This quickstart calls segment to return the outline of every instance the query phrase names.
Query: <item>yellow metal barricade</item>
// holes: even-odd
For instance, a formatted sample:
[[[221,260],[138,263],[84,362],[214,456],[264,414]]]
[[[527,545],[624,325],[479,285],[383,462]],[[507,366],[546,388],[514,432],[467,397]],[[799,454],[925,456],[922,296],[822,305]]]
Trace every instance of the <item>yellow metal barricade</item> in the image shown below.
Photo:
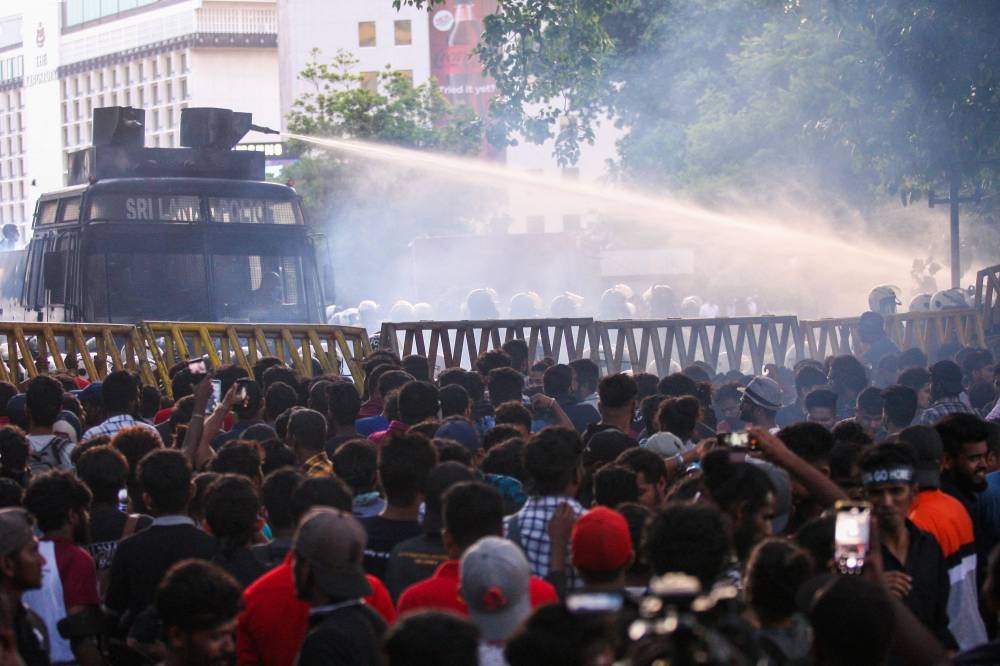
[[[202,323],[174,322],[141,322],[140,327],[147,348],[154,361],[163,386],[170,394],[169,369],[176,363],[195,357],[207,357],[213,367],[232,363],[249,370],[263,357],[272,356],[279,358],[303,377],[314,377],[314,360],[322,374],[350,374],[359,390],[363,390],[364,380],[363,359],[370,351],[367,334],[364,328],[322,325]]]
[[[470,367],[478,355],[515,338],[526,340],[530,362],[547,355],[561,362],[582,358],[591,358],[607,372],[618,372],[630,366],[634,371],[643,371],[654,361],[657,374],[669,374],[672,360],[682,367],[701,359],[716,368],[724,352],[736,368],[746,353],[756,372],[760,372],[766,360],[784,361],[790,352],[794,361],[802,351],[796,319],[792,317],[750,317],[746,318],[689,320],[626,320],[606,322],[587,319],[523,319],[515,320],[384,323],[379,343],[403,356],[413,354],[425,355],[433,364],[439,358],[444,367]]]
[[[982,312],[976,309],[960,309],[931,312],[907,312],[885,317],[885,329],[888,336],[902,350],[915,347],[932,356],[943,343],[985,348],[986,344]],[[831,355],[857,353],[865,347],[858,336],[859,318],[842,318],[799,322],[805,342],[806,353],[809,357],[822,360]]]
[[[821,361],[830,356],[852,353],[852,339],[856,340],[859,318],[848,318],[811,320],[799,320],[799,327],[800,333],[804,344],[805,356]]]
[[[609,373],[621,372],[627,362],[636,373],[648,370],[662,377],[678,368],[683,369],[699,360],[720,372],[732,369],[749,370],[743,362],[746,356],[754,373],[760,374],[767,362],[791,365],[804,353],[800,337],[797,319],[791,316],[763,316],[725,318],[599,321],[594,323],[600,344],[597,360],[604,363]]]
[[[985,348],[986,344],[982,313],[974,308],[960,310],[946,310],[934,312],[913,312],[894,315],[886,318],[886,329],[889,336],[902,350],[912,347],[918,347],[926,353],[931,354],[944,344],[958,344],[964,346]]]
[[[130,325],[0,322],[0,351],[4,360],[0,365],[0,379],[17,384],[29,378],[54,371],[66,371],[75,374],[81,371],[91,380],[101,380],[112,370],[127,370],[137,373],[144,384],[156,384],[152,361],[147,352],[142,338],[135,327]]]
[[[746,359],[757,374],[768,361],[789,365],[804,357],[819,358],[856,351],[858,318],[800,321],[790,317],[597,321],[587,318],[440,322],[384,323],[380,343],[402,356],[420,354],[439,367],[471,367],[478,355],[516,338],[527,342],[530,363],[547,355],[561,362],[590,357],[607,372],[652,370],[663,377],[676,365],[682,368],[700,360],[719,370],[742,368]],[[103,379],[111,369],[126,369],[138,374],[144,384],[158,385],[170,396],[169,368],[192,357],[207,357],[214,368],[231,362],[249,370],[264,356],[275,356],[304,377],[325,374],[350,375],[361,392],[364,384],[363,360],[371,350],[364,328],[322,325],[144,322],[139,325],[67,324],[0,322],[0,380],[21,384],[25,379],[58,370],[84,374],[91,379]],[[886,317],[886,332],[901,349],[916,347],[931,355],[943,344],[986,347],[983,309],[970,309],[925,313],[907,313]]]
[[[585,318],[569,319],[530,319],[432,322],[428,321],[401,323],[385,322],[381,330],[379,346],[396,351],[401,357],[413,354],[425,356],[434,365],[440,357],[444,366],[438,369],[453,367],[471,367],[478,355],[513,339],[523,339],[527,344],[529,352],[529,364],[547,355],[562,362],[590,356],[590,350],[597,349],[592,319]]]
[[[979,311],[983,319],[983,326],[988,335],[994,336],[1000,333],[1000,264],[981,269],[977,275],[975,309]]]

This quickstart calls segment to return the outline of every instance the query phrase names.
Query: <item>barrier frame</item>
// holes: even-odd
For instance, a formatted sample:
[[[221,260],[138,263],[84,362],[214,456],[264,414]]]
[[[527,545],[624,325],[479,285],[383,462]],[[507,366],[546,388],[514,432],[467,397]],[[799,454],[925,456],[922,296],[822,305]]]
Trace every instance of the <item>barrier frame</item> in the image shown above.
[[[251,372],[255,363],[264,356],[276,356],[284,361],[303,377],[310,377],[314,375],[311,357],[318,360],[324,374],[342,374],[339,359],[343,359],[345,367],[359,391],[363,393],[364,379],[363,359],[371,352],[366,331],[362,328],[326,325],[288,324],[259,324],[145,321],[138,325],[167,393],[172,394],[168,376],[169,368],[178,362],[194,357],[207,356],[213,368],[232,362]]]

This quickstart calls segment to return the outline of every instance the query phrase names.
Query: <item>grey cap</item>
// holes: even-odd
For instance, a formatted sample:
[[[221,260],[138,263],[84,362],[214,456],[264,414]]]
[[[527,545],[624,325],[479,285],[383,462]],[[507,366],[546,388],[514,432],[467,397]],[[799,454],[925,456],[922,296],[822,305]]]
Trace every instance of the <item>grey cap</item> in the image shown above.
[[[643,442],[642,447],[651,451],[659,455],[664,458],[668,458],[676,455],[684,451],[684,444],[675,434],[665,431],[661,431],[652,435]]]
[[[781,399],[782,393],[780,385],[775,381],[767,377],[757,376],[752,379],[743,390],[743,394],[747,396],[752,402],[759,406],[769,410],[776,411],[782,407]]]
[[[910,447],[916,457],[916,465],[914,469],[914,482],[921,488],[940,488],[940,470],[944,455],[943,441],[935,428],[924,425],[914,425],[906,428],[896,435],[899,440]]]
[[[468,607],[470,618],[480,631],[482,640],[494,642],[507,641],[532,612],[529,590],[531,574],[529,563],[520,548],[511,541],[499,537],[489,536],[481,539],[466,551],[460,562],[460,592]]]
[[[362,566],[367,536],[363,527],[352,515],[329,507],[314,507],[302,517],[294,538],[293,549],[296,555],[309,563],[316,583],[324,593],[335,599],[347,599],[367,596],[373,593]]]
[[[17,507],[0,509],[0,556],[5,556],[19,550],[31,541],[34,536],[34,520],[30,513],[24,509]]]

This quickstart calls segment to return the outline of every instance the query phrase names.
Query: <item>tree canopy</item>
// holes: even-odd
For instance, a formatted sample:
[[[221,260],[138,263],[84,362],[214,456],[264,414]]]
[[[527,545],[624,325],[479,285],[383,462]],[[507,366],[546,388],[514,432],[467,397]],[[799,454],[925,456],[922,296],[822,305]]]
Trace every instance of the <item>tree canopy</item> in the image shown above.
[[[439,181],[428,187],[431,176],[424,172],[413,172],[404,165],[395,168],[298,141],[292,147],[300,159],[283,170],[282,177],[294,180],[309,221],[327,234],[327,254],[336,268],[337,286],[327,280],[326,293],[344,303],[365,297],[382,287],[393,288],[394,271],[350,270],[361,257],[383,256],[401,264],[411,240],[420,235],[443,235],[466,232],[488,198],[453,187],[452,197],[442,197],[440,188],[449,186]],[[288,118],[288,131],[305,136],[360,140],[461,155],[476,155],[484,141],[481,121],[470,108],[449,104],[434,81],[416,85],[401,72],[386,68],[369,79],[357,71],[357,59],[341,50],[327,63],[318,50],[313,50],[313,59],[299,75],[314,88],[295,101]]]
[[[296,99],[288,116],[288,131],[302,135],[375,141],[404,147],[473,156],[479,149],[482,141],[481,120],[466,106],[455,106],[447,102],[434,80],[415,86],[410,77],[389,68],[380,71],[370,80],[357,71],[358,60],[347,51],[339,50],[330,62],[321,61],[321,51],[313,49],[313,59],[298,76],[312,85],[313,90]],[[302,156],[298,163],[286,170],[286,175],[299,183],[307,213],[311,219],[324,219],[336,214],[338,209],[355,204],[353,198],[345,195],[357,187],[358,166],[343,156],[298,142],[293,147]]]
[[[909,203],[951,168],[960,169],[967,185],[994,190],[993,166],[1000,153],[1000,90],[1000,14],[991,0],[950,3],[933,0],[547,0],[499,0],[499,11],[485,20],[479,58],[498,84],[491,135],[496,141],[554,139],[557,158],[572,164],[598,123],[614,122],[624,131],[613,169],[622,179],[691,189],[748,188],[794,175],[799,182],[848,197],[860,207],[891,194]],[[435,0],[396,0],[396,4],[425,5]]]

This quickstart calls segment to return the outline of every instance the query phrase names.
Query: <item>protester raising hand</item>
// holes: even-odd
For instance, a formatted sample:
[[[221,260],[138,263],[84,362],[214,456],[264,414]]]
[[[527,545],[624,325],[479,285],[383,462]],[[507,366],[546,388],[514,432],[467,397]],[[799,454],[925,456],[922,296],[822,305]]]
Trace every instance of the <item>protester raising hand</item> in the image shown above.
[[[205,415],[209,398],[212,393],[212,382],[206,378],[198,384],[195,390],[195,404],[188,435],[185,439],[185,453],[189,458],[194,469],[201,469],[215,457],[215,452],[211,445],[212,440],[219,432],[235,401],[238,384],[232,384],[212,413],[206,419]]]
[[[847,499],[846,493],[825,475],[793,452],[775,435],[762,428],[752,428],[748,430],[755,441],[754,448],[762,457],[775,465],[783,468],[805,486],[814,499],[822,506],[831,506],[838,500]]]

